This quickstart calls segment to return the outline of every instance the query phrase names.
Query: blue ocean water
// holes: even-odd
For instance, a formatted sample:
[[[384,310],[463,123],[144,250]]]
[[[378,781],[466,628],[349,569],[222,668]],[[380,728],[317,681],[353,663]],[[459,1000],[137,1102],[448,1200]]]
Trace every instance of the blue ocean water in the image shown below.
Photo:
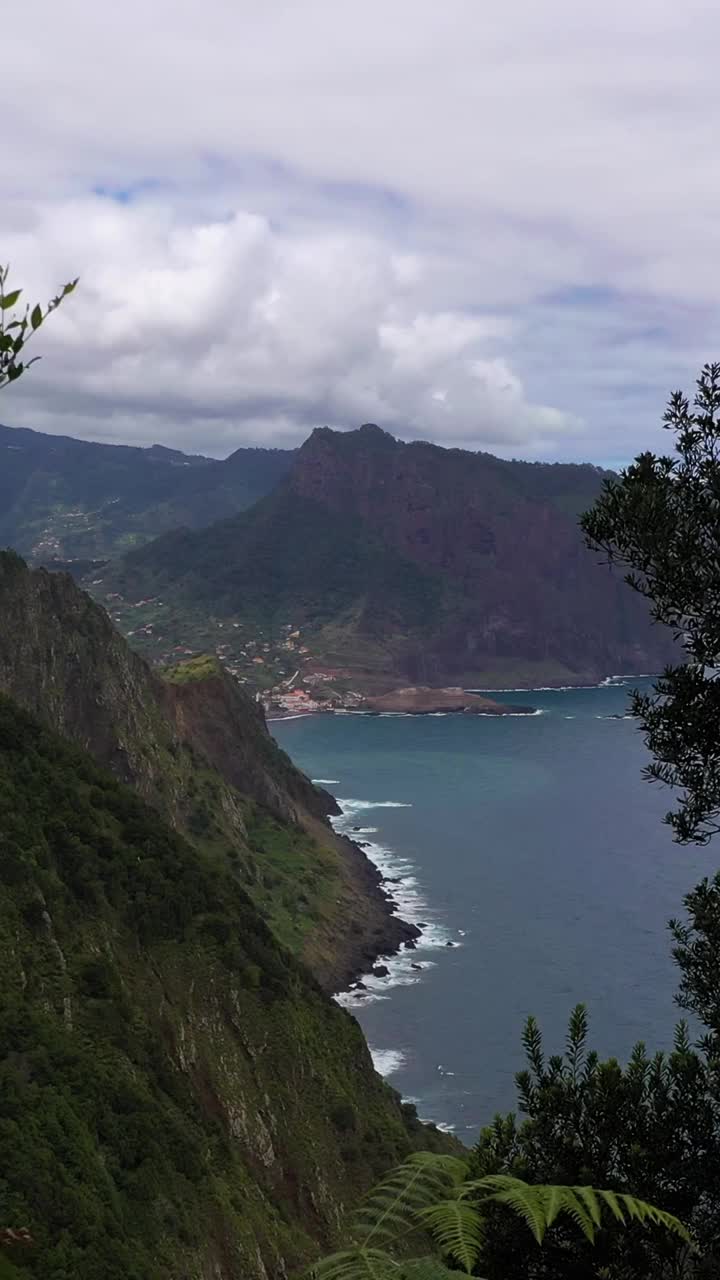
[[[500,718],[452,716],[314,716],[272,723],[273,733],[299,766],[337,795],[344,811],[338,826],[368,844],[367,852],[397,884],[391,885],[401,915],[426,924],[423,945],[390,963],[390,977],[369,980],[367,993],[344,998],[363,1026],[379,1067],[403,1095],[416,1101],[420,1115],[452,1128],[467,1142],[497,1112],[515,1106],[514,1073],[525,1065],[519,1035],[529,1012],[538,1017],[549,1052],[562,1051],[569,1011],[581,999],[589,1006],[592,1045],[602,1054],[626,1059],[637,1039],[654,1048],[668,1048],[679,1013],[673,999],[677,983],[666,921],[682,911],[682,896],[703,876],[717,869],[717,850],[677,847],[661,818],[673,797],[640,777],[647,755],[635,720],[618,718],[627,710],[629,688],[619,683],[595,689],[503,694],[503,700],[538,707],[541,715]]]

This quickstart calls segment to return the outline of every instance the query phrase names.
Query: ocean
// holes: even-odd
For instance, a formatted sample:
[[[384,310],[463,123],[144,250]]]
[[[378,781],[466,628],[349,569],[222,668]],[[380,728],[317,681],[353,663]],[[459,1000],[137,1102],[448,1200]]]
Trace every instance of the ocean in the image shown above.
[[[662,819],[673,795],[640,776],[648,758],[636,720],[623,718],[631,688],[619,680],[595,689],[503,693],[502,701],[536,706],[541,715],[508,717],[319,715],[274,722],[271,730],[299,767],[336,795],[343,811],[337,828],[366,843],[366,852],[395,883],[390,885],[401,916],[425,925],[420,945],[387,962],[389,977],[366,979],[367,991],[338,997],[361,1022],[379,1069],[424,1118],[441,1124],[469,1143],[496,1112],[515,1108],[514,1074],[525,1065],[520,1039],[524,1021],[531,1012],[539,1020],[548,1052],[562,1052],[569,1012],[579,1000],[588,1004],[591,1047],[625,1061],[638,1039],[653,1049],[669,1047],[679,1012],[673,1001],[677,983],[666,920],[682,912],[682,896],[719,863],[716,848],[678,847]]]

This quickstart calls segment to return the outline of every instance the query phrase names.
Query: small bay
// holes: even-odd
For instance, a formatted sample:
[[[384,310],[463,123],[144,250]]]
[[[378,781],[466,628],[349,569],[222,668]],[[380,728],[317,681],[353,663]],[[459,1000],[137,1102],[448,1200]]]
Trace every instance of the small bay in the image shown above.
[[[367,994],[349,1000],[382,1069],[396,1088],[417,1103],[419,1115],[452,1128],[468,1143],[495,1112],[515,1106],[514,1073],[525,1065],[520,1039],[524,1019],[532,1012],[540,1022],[548,1052],[562,1051],[568,1014],[579,1000],[588,1004],[592,1048],[624,1060],[640,1038],[652,1049],[669,1047],[679,1013],[673,999],[677,984],[666,920],[682,912],[682,896],[717,865],[713,848],[677,847],[661,819],[673,796],[641,779],[648,757],[636,722],[625,718],[630,688],[619,681],[596,689],[502,693],[503,702],[531,703],[543,713],[535,716],[314,716],[272,723],[272,732],[297,765],[337,796],[345,812],[338,826],[362,842],[389,878],[400,913],[426,924],[424,944],[390,964],[390,977],[369,979]]]

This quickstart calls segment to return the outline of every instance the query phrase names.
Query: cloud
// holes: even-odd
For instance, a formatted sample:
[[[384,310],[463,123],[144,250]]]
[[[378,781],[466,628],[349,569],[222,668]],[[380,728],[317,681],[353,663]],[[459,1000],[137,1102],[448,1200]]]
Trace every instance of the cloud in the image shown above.
[[[129,203],[97,196],[39,208],[29,226],[7,239],[12,259],[32,264],[27,285],[33,297],[52,290],[69,258],[79,268],[82,286],[42,332],[43,362],[17,389],[17,421],[141,442],[171,432],[174,443],[219,453],[242,442],[264,440],[295,445],[318,423],[345,427],[372,418],[400,434],[487,446],[535,441],[550,431],[555,438],[574,426],[570,416],[527,401],[520,381],[498,351],[512,329],[505,318],[425,309],[422,265],[378,239],[358,232],[281,232],[259,215],[239,211],[222,221],[178,221],[168,203],[145,200]]]
[[[46,359],[0,406],[4,418],[50,429],[224,450],[246,440],[293,442],[318,421],[348,425],[374,418],[391,430],[533,456],[587,456],[605,462],[663,442],[657,426],[666,392],[718,349],[716,261],[720,247],[720,183],[713,163],[720,106],[715,54],[720,16],[705,0],[610,0],[591,9],[568,0],[484,0],[304,1],[256,5],[247,0],[130,0],[110,8],[81,0],[33,0],[3,18],[3,204],[0,210],[0,254],[37,288],[81,271],[83,289],[43,337]]]

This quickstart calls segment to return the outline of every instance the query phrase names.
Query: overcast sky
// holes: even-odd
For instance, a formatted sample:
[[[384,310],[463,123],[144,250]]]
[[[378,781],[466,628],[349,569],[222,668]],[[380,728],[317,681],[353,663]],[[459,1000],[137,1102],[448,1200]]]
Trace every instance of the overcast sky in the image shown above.
[[[643,448],[669,446],[658,425],[669,389],[690,386],[702,361],[719,358],[720,168],[718,164],[720,8],[692,0],[610,0],[593,5],[566,0],[128,0],[115,6],[92,0],[25,0],[2,16],[0,255],[34,300],[77,273],[82,285],[37,339],[44,358],[21,383],[1,393],[0,419],[7,424],[130,444],[161,443],[221,456],[244,443],[294,446],[316,425],[352,427],[371,420],[398,435],[523,457],[621,463]]]

